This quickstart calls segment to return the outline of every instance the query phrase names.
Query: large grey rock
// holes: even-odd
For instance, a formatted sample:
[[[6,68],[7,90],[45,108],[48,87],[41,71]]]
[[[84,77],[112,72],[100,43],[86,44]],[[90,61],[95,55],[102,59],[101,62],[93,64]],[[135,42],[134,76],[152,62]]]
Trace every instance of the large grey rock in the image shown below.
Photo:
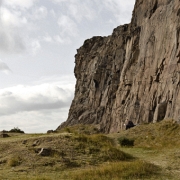
[[[136,2],[131,23],[115,28],[111,36],[105,37],[94,37],[85,41],[82,47],[78,49],[75,58],[76,65],[74,70],[77,81],[74,99],[71,105],[67,121],[57,128],[59,129],[63,127],[81,123],[84,124],[96,124],[104,132],[117,132],[123,128],[124,121],[127,118],[135,123],[150,122],[156,122],[166,118],[172,118],[180,122],[180,0],[136,0]]]

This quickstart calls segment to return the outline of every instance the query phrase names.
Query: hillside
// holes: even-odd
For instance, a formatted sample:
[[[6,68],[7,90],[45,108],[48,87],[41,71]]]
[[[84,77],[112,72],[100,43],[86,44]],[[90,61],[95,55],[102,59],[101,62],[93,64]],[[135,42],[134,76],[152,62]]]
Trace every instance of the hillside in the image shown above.
[[[96,127],[79,125],[68,128],[66,128],[60,132],[49,134],[27,134],[9,133],[10,137],[2,138],[0,140],[0,179],[23,180],[85,180],[124,180],[126,179],[135,180],[139,179],[148,180],[158,179],[175,180],[180,178],[180,170],[179,166],[180,160],[180,138],[179,140],[180,126],[174,121],[170,120],[155,124],[148,124],[137,126],[129,130],[123,131],[121,133],[104,135],[99,133]],[[124,139],[126,139],[125,144],[122,143]],[[129,144],[130,140],[134,143]]]
[[[75,58],[75,68],[74,72],[77,80],[74,99],[71,105],[67,121],[61,125],[58,129],[77,124],[97,124],[102,132],[109,133],[121,131],[124,123],[127,118],[132,120],[136,124],[156,122],[169,118],[180,121],[180,31],[180,11],[179,0],[136,0],[135,6],[133,11],[131,23],[120,26],[114,29],[112,35],[105,37],[95,37],[85,40],[84,44],[77,51]]]

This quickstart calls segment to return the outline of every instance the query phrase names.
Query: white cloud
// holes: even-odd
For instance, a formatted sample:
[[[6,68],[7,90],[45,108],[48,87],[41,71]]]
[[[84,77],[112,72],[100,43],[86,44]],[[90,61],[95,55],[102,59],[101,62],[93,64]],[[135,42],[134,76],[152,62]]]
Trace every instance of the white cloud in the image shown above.
[[[60,33],[61,35],[65,35],[73,37],[77,36],[78,32],[77,26],[75,22],[69,17],[65,15],[63,15],[59,17],[58,22],[57,22],[60,28]]]
[[[128,20],[130,20],[132,13],[132,9],[133,9],[132,7],[134,6],[135,0],[123,1],[125,0],[104,0],[103,3],[107,9],[108,9],[113,12],[114,15],[116,19],[117,23],[123,24],[131,22]]]
[[[2,89],[0,91],[0,116],[14,114],[21,112],[32,111],[37,111],[37,112],[50,109],[59,109],[63,108],[68,107],[72,98],[73,92],[71,89],[62,89],[64,88],[58,86],[58,84],[50,84],[46,83],[48,84],[42,84],[34,86],[26,86],[20,85],[8,88]]]
[[[0,60],[0,71],[6,74],[8,74],[12,72],[9,67],[8,67],[6,63],[5,63]]]
[[[30,49],[31,49],[33,55],[35,55],[40,48],[41,50],[41,45],[38,39],[33,39],[35,40],[31,39],[30,41],[31,41],[30,45]]]
[[[84,1],[78,0],[53,0],[54,3],[58,3],[59,5],[63,5],[66,10],[64,13],[64,15],[68,15],[66,16],[70,17],[79,23],[84,19],[88,20],[92,20],[96,17],[97,13],[95,9],[96,9],[96,2],[88,0]]]
[[[61,123],[67,119],[69,107],[73,97],[75,80],[73,76],[53,76],[51,77],[43,77],[38,80],[39,81],[33,82],[38,85],[33,85],[29,86],[19,85],[7,88],[0,89],[0,125],[1,129],[6,129],[8,130],[14,127],[18,127],[28,133],[36,133],[45,132],[50,129],[56,129]]]
[[[56,15],[56,14],[54,10],[52,9],[51,8],[50,13],[55,19]]]
[[[52,2],[58,3],[67,2],[67,0],[52,0]],[[70,0],[70,1],[71,1],[72,0]],[[69,3],[69,2],[68,1],[68,3]]]
[[[46,18],[46,17],[48,13],[48,11],[46,7],[42,6],[40,7],[38,7],[38,8],[34,10],[32,17],[33,20],[40,20],[44,18]]]
[[[35,111],[17,112],[19,113],[9,115],[1,116],[1,121],[0,126],[1,124],[1,130],[6,129],[4,130],[9,130],[15,127],[18,127],[27,133],[44,133],[48,131],[46,130],[51,130],[51,129],[55,130],[61,123],[67,119],[68,109],[69,108],[61,108],[63,109],[51,110]]]
[[[1,40],[0,47],[0,51],[2,51],[10,53],[21,53],[25,51],[27,45],[25,39],[25,34],[28,33],[27,28],[29,26],[27,18],[24,16],[20,10],[10,9],[9,9],[6,7],[1,7],[0,16],[0,42]],[[23,27],[23,32],[22,30]]]
[[[20,8],[27,8],[27,9],[33,6],[38,0],[3,0],[3,3],[12,7],[15,8],[19,7]]]
[[[31,8],[36,1],[35,0],[25,1],[19,1],[15,0],[11,1],[7,0],[9,1],[3,1],[0,11],[0,42],[1,40],[0,47],[0,51],[8,53],[23,53],[25,52],[29,54],[35,55],[37,52],[41,47],[39,36],[38,38],[36,34],[41,28],[37,20],[40,20],[46,17],[48,13],[47,8],[43,6],[40,6],[34,9],[31,9],[30,11],[19,8],[17,7]],[[27,2],[27,4],[25,3],[23,2]]]
[[[12,9],[10,10],[5,7],[1,7],[0,16],[0,39],[1,43],[0,44],[0,49],[1,51],[10,52],[17,52],[15,53],[23,52],[26,48],[25,42],[23,37],[22,34],[24,33],[19,33],[19,29],[24,27],[27,23],[27,21],[26,17],[24,17],[20,11],[12,10]]]
[[[72,42],[70,38],[70,37],[65,36],[61,35],[57,35],[53,37],[54,41],[61,44],[71,44]]]
[[[43,36],[42,40],[46,42],[53,42],[53,40],[51,36],[49,35],[45,35],[47,36]]]
[[[10,53],[15,53],[13,52],[17,53],[22,52],[26,49],[24,39],[15,31],[12,30],[14,29],[9,29],[2,27],[0,29],[0,51],[2,51]]]
[[[75,1],[73,1],[69,4],[67,4],[68,11],[67,11],[69,15],[73,18],[78,22],[81,22],[84,17],[87,20],[93,20],[96,16],[97,12],[96,14],[94,7],[93,9],[93,1],[84,1],[86,2],[77,0]]]
[[[22,15],[20,11],[14,11],[16,10],[11,11],[6,8],[2,7],[1,10],[1,21],[3,24],[3,25],[8,27],[11,26],[17,26],[17,27],[25,25],[27,23],[27,19],[24,17],[22,17]]]

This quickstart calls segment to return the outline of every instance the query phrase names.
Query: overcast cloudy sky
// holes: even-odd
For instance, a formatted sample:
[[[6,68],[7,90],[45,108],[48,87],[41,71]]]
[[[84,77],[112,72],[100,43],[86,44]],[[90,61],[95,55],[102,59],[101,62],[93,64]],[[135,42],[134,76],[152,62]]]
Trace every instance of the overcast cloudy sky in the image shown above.
[[[122,0],[0,0],[0,130],[9,130],[15,127],[18,127],[28,133],[33,132],[45,132],[50,129],[55,129],[67,118],[68,112],[74,93],[75,80],[73,72],[74,66],[74,57],[76,50],[83,44],[84,40],[96,36],[105,36],[110,35],[115,27],[122,24],[129,23],[130,21],[135,0],[130,0],[126,1]]]

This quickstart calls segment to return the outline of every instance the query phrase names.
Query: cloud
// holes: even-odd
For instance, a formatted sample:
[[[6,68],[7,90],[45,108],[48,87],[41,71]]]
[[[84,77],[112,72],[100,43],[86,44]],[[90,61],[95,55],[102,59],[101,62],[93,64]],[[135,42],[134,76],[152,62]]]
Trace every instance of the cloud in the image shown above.
[[[35,20],[40,20],[46,18],[46,17],[48,13],[48,11],[46,7],[42,6],[37,8],[36,8],[33,13],[32,19]]]
[[[54,41],[61,44],[71,44],[72,42],[71,38],[67,36],[63,36],[63,34],[59,35],[57,35],[53,37]]]
[[[3,0],[3,3],[14,8],[18,8],[16,7],[22,8],[26,8],[27,9],[33,6],[38,0]]]
[[[38,81],[34,82],[34,85],[29,86],[19,85],[3,89],[0,89],[0,123],[1,129],[5,129],[9,130],[14,127],[18,127],[28,133],[36,133],[45,132],[50,129],[56,129],[61,123],[67,119],[68,112],[70,104],[73,98],[75,82],[74,76],[55,76],[49,77],[41,77]]]
[[[77,22],[81,22],[84,19],[89,20],[93,20],[96,16],[97,13],[96,13],[93,5],[96,5],[92,2],[94,1],[87,1],[83,2],[78,0],[74,1],[72,1],[68,6],[67,4],[68,11],[67,11],[70,16],[74,18]]]
[[[34,38],[34,34],[38,31],[40,27],[38,25],[37,20],[42,20],[40,19],[46,18],[48,12],[46,7],[42,6],[36,8],[29,11],[25,9],[18,8],[19,6],[27,8],[31,8],[36,1],[35,0],[27,1],[27,4],[25,4],[21,1],[17,1],[12,0],[14,1],[3,1],[1,8],[0,15],[0,51],[7,53],[30,53],[34,55],[41,47],[39,40],[39,37]]]
[[[8,26],[6,27],[13,26],[20,27],[21,25],[21,27],[25,25],[26,23],[27,25],[27,19],[24,17],[23,17],[21,12],[20,11],[12,10],[11,11],[6,8],[2,7],[1,8],[1,23],[3,23],[3,26]]]
[[[24,112],[35,111],[40,112],[46,110],[51,110],[65,108],[69,107],[69,105],[72,99],[73,93],[74,92],[70,89],[64,89],[56,84],[50,84],[46,83],[48,84],[42,84],[34,86],[26,86],[20,85],[0,90],[0,116],[8,115],[12,114],[16,114],[20,112]]]
[[[79,23],[84,19],[87,20],[91,20],[95,18],[97,13],[95,9],[96,2],[95,4],[94,1],[89,1],[71,0],[53,0],[54,3],[58,3],[59,5],[63,5],[66,10],[65,13],[62,9],[63,14],[66,15],[74,20]]]
[[[11,11],[8,9],[4,7],[1,7],[0,16],[0,39],[1,43],[0,44],[0,50],[6,52],[14,53],[18,53],[23,52],[26,48],[25,40],[24,39],[22,35],[24,33],[19,33],[19,29],[23,27],[23,26],[27,24],[27,19],[23,16],[22,15],[20,11],[12,10]]]
[[[8,74],[12,72],[9,67],[8,67],[6,63],[5,63],[0,60],[0,71],[6,74]]]
[[[73,37],[77,36],[78,32],[77,26],[75,22],[69,17],[65,15],[61,15],[63,16],[60,16],[57,23],[58,23],[60,30],[60,34],[69,36]]]
[[[0,50],[5,52],[16,53],[22,52],[26,49],[24,40],[19,34],[14,31],[14,32],[10,29],[1,28],[0,31],[0,42],[1,40],[0,46]]]
[[[121,23],[121,24],[129,22],[130,17],[131,19],[131,14],[132,8],[135,2],[135,0],[123,1],[125,0],[107,0],[101,1],[89,0],[85,1],[75,0],[53,0],[53,2],[63,6],[66,11],[63,11],[62,9],[63,14],[73,19],[77,22],[79,23],[85,20],[91,21],[97,19],[97,16],[99,20],[101,16],[104,16],[109,10],[109,15],[110,17],[113,13],[114,18],[116,18],[116,22]]]
[[[103,3],[107,9],[108,10],[110,10],[113,14],[117,22],[121,24],[129,23],[132,13],[132,10],[135,3],[135,0],[123,1],[125,0],[104,0]]]
[[[53,40],[51,36],[47,34],[46,35],[42,37],[42,40],[46,42],[53,42]]]
[[[38,39],[32,39],[28,40],[31,41],[30,46],[31,51],[34,56],[41,47],[41,45]]]
[[[15,127],[18,127],[27,133],[44,133],[48,131],[46,130],[51,130],[51,129],[55,130],[61,123],[67,119],[68,109],[69,108],[63,108],[61,109],[52,110],[32,111],[20,112],[6,116],[1,116],[1,130],[6,129],[4,130],[9,130]]]
[[[55,19],[56,15],[56,14],[54,10],[52,9],[51,8],[50,13]]]

